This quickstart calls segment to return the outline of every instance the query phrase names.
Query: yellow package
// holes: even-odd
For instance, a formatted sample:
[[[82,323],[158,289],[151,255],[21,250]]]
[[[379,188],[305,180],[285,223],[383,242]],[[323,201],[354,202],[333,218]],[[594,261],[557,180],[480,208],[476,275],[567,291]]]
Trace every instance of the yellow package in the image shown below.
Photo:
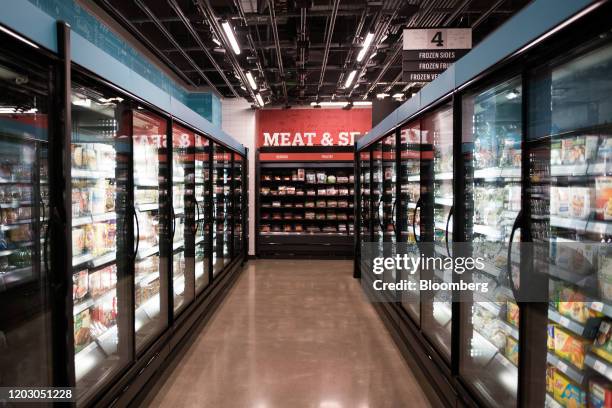
[[[551,365],[547,365],[546,372],[546,390],[550,395],[554,395],[554,391],[555,377],[554,379],[556,369],[552,366]]]
[[[574,383],[560,373],[559,371],[555,370],[554,375],[554,388],[553,393],[554,399],[560,403],[565,407],[570,408],[586,408],[586,392],[578,385]]]
[[[590,341],[572,335],[556,326],[555,331],[554,346],[555,354],[561,358],[569,362],[579,369],[583,369],[585,356]]]
[[[507,301],[507,307],[506,316],[507,322],[517,327],[518,327],[519,323],[519,308],[517,304],[511,301]]]
[[[519,352],[519,348],[518,341],[509,335],[506,339],[505,352],[506,357],[514,364],[518,366]]]

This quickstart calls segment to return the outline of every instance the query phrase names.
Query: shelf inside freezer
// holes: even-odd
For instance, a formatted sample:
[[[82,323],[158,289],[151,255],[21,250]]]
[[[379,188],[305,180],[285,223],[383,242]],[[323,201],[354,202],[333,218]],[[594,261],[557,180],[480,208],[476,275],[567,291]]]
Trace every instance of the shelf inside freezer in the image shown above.
[[[608,379],[608,380],[612,381],[612,364],[596,355],[591,353],[587,353],[585,357],[585,362],[584,360],[585,365],[591,368]]]
[[[545,404],[545,408],[564,408],[563,405],[562,405],[554,399],[551,395],[547,393],[546,395]]]
[[[583,220],[572,218],[567,218],[556,216],[550,216],[550,225],[555,227],[575,230],[579,232],[588,232],[607,235],[612,235],[612,223],[610,222],[591,220]]]
[[[503,232],[498,229],[498,228],[485,225],[478,224],[474,224],[473,227],[473,232],[478,234],[487,236],[487,237],[499,239],[503,238],[504,236]]]
[[[156,179],[150,179],[136,178],[134,181],[134,185],[137,187],[159,187],[159,181]]]
[[[90,372],[94,368],[99,365],[111,355],[116,353],[117,345],[116,339],[117,337],[117,326],[114,325],[99,336],[91,341],[91,343],[81,350],[75,355],[75,376],[77,382]]]
[[[521,178],[521,170],[522,169],[518,168],[491,167],[493,168],[487,168],[474,170],[474,179],[486,179],[509,178]]]
[[[173,250],[176,250],[180,248],[184,247],[185,243],[184,241],[173,242]]]
[[[453,173],[454,172],[441,172],[443,173],[438,173],[434,175],[435,180],[451,180],[454,178]]]
[[[112,212],[108,212],[110,213],[105,213],[101,214],[78,217],[72,219],[72,226],[75,227],[100,222],[111,221],[116,219],[116,213]]]
[[[78,255],[73,257],[72,265],[74,267],[86,264],[91,267],[94,268],[101,266],[105,264],[110,263],[116,260],[116,251],[112,251],[101,255],[96,255],[89,253]]]
[[[510,335],[516,339],[520,338],[519,337],[519,333],[518,328],[505,321],[506,320],[498,320],[500,328],[507,334]]]
[[[0,288],[4,287],[9,288],[19,284],[27,282],[29,280],[34,278],[32,266],[27,266],[29,267],[18,268],[8,271],[0,272]]]
[[[32,206],[33,203],[30,201],[13,201],[15,202],[5,203],[0,203],[0,209],[16,209],[22,207],[27,207]]]
[[[548,315],[549,319],[569,330],[574,333],[584,337],[588,334],[585,326],[569,318],[562,315],[554,309],[549,308]]]
[[[91,179],[95,180],[104,179],[115,179],[115,169],[105,171],[101,171],[80,169],[74,169],[74,167],[71,171],[71,177],[75,179]]]
[[[159,251],[159,245],[155,245],[148,248],[140,249],[138,252],[138,256],[136,257],[140,260],[141,260],[148,257],[158,253]]]
[[[159,315],[160,309],[160,296],[158,292],[154,295],[143,303],[136,309],[135,318],[135,331],[137,331],[147,323],[154,318]]]
[[[453,206],[453,198],[444,198],[438,197],[434,199],[435,204],[437,204],[445,206]]]
[[[584,372],[564,361],[553,353],[549,351],[547,355],[547,362],[552,365],[558,370],[574,381],[579,384],[584,384],[585,376]]]
[[[143,212],[151,211],[155,211],[159,209],[159,203],[152,203],[150,204],[138,204],[137,207],[138,211]]]

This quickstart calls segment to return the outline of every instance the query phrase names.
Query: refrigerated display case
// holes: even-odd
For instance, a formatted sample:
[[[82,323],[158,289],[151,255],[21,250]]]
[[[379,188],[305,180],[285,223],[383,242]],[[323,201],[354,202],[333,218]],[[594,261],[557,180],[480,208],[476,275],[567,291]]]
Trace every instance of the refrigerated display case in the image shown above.
[[[195,298],[195,220],[196,206],[194,198],[195,184],[195,140],[196,134],[178,125],[174,125],[172,131],[172,248],[173,306],[175,316]]]
[[[3,49],[0,53],[0,307],[0,387],[30,387],[51,385],[53,380],[52,349],[52,328],[50,296],[52,275],[57,273],[50,265],[48,254],[49,196],[49,169],[50,115],[52,108],[50,84],[51,63],[28,52],[15,52]],[[0,35],[1,42],[8,41],[8,36]]]
[[[423,145],[427,150],[431,149],[433,157],[428,154],[423,154],[421,158],[423,166],[421,172],[423,195],[423,208],[421,209],[420,242],[433,242],[433,250],[440,256],[445,256],[450,253],[449,246],[452,239],[452,227],[451,220],[453,200],[453,182],[454,178],[453,167],[453,111],[451,106],[446,105],[424,116],[421,120],[420,128]],[[425,334],[446,359],[450,361],[451,352],[452,313],[450,291],[438,291],[422,298],[421,311],[421,326]],[[452,282],[452,270],[422,270],[424,276],[436,282]],[[430,250],[431,246],[425,249]]]
[[[195,150],[194,203],[196,212],[195,225],[195,249],[194,253],[195,259],[195,286],[196,294],[200,294],[210,282],[211,278],[211,251],[209,234],[211,230],[211,225],[209,213],[211,206],[211,200],[209,192],[211,191],[210,165],[211,161],[211,142],[206,138],[196,133],[195,138]]]
[[[135,319],[134,323],[136,352],[140,352],[161,333],[167,324],[167,281],[165,277],[168,268],[169,250],[163,239],[168,236],[163,226],[167,225],[168,193],[169,188],[167,150],[165,143],[167,132],[167,120],[143,109],[132,109],[131,114],[132,155],[133,161],[134,243],[134,301]]]
[[[531,232],[534,242],[543,243],[548,252],[535,258],[535,268],[548,270],[549,282],[548,334],[546,376],[551,379],[546,398],[562,406],[604,406],[610,402],[612,383],[612,344],[610,340],[612,321],[611,270],[612,212],[612,106],[610,99],[612,88],[612,43],[603,35],[534,70],[528,96],[530,100],[528,138],[529,143]]]
[[[358,254],[362,254],[361,245],[372,240],[371,233],[371,214],[372,210],[371,199],[371,191],[372,187],[371,178],[371,155],[370,151],[358,152],[359,162],[359,175],[359,193],[358,197],[360,209],[357,222],[357,228],[359,228],[359,239],[358,243],[359,247]],[[361,277],[361,271],[367,271],[367,263],[358,256],[356,262],[358,273],[357,275]]]
[[[400,140],[399,157],[400,161],[398,175],[400,190],[398,196],[398,206],[397,213],[399,229],[399,242],[414,244],[420,239],[420,212],[419,208],[421,203],[421,142],[420,121],[417,120],[402,128],[400,132]],[[401,303],[403,307],[411,316],[415,322],[420,323],[420,298],[418,290],[402,293]],[[420,278],[420,271],[418,270],[411,274],[402,275],[400,279],[406,279],[416,284]],[[410,246],[414,256],[418,248]]]
[[[230,152],[225,148],[218,144],[214,144],[214,155],[212,181],[213,179],[213,218],[214,222],[213,235],[213,276],[220,272],[225,265],[229,264],[231,260],[233,219],[232,210],[232,157]]]
[[[72,91],[71,187],[72,211],[71,240],[72,244],[72,282],[75,378],[79,401],[85,400],[129,364],[129,338],[131,331],[128,325],[128,278],[133,254],[130,249],[128,231],[125,220],[132,215],[128,203],[128,164],[132,158],[129,134],[131,115],[129,109],[121,103],[122,99],[106,93],[101,89],[74,83]]]
[[[232,180],[233,198],[233,215],[234,219],[233,234],[234,239],[233,240],[233,257],[237,257],[244,251],[242,238],[244,222],[244,200],[243,183],[245,175],[244,170],[244,164],[242,158],[239,154],[233,153],[233,176]]]
[[[493,293],[485,298],[473,295],[471,301],[462,304],[460,374],[478,395],[491,406],[517,406],[519,347],[518,308],[509,277],[506,272],[508,246],[513,225],[521,210],[522,111],[522,93],[521,78],[517,77],[502,83],[495,84],[463,96],[462,105],[462,146],[465,186],[464,236],[459,240],[471,243],[472,257],[481,257],[485,263],[485,268],[478,272],[473,272],[469,277],[472,282],[486,282]],[[515,241],[520,241],[520,231],[514,235]]]

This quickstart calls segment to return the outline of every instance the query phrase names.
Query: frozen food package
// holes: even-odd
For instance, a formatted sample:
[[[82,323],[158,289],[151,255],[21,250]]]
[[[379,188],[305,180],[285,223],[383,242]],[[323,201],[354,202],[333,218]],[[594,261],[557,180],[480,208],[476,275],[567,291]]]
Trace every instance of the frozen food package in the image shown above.
[[[589,408],[608,408],[612,407],[612,387],[608,381],[596,379],[591,379],[589,382]]]
[[[595,192],[595,197],[596,217],[601,220],[612,220],[612,177],[596,177]]]
[[[316,183],[316,174],[313,172],[306,172],[306,182],[312,184]]]
[[[547,348],[550,350],[554,350],[554,346],[555,330],[556,325],[553,323],[548,323],[547,328],[548,335],[547,338]]]
[[[518,341],[509,335],[506,340],[505,349],[505,353],[504,353],[506,356],[513,364],[518,365],[519,353],[519,348]]]
[[[584,369],[584,362],[586,354],[590,341],[576,336],[565,330],[559,327],[558,326],[555,330],[554,346],[555,345],[554,351],[557,356],[569,362],[579,369]]]
[[[519,308],[517,304],[511,301],[507,301],[506,304],[507,309],[506,312],[506,316],[507,322],[517,327],[518,327],[519,323]]]
[[[570,190],[571,197],[570,200],[570,216],[574,218],[582,219],[586,219],[589,215],[591,210],[592,204],[592,190],[587,187],[571,187]]]
[[[593,347],[592,351],[596,354],[612,364],[612,322],[609,320],[603,320],[600,325],[595,339],[593,343]]]
[[[305,175],[305,170],[302,168],[298,168],[297,171],[297,180],[300,181],[304,181]]]
[[[577,165],[585,163],[585,140],[584,136],[576,136],[576,137],[564,139],[561,141],[562,145],[562,158],[563,164],[568,165]]]
[[[88,291],[88,270],[86,269],[77,272],[73,274],[73,299],[76,300],[81,299],[87,295]]]
[[[557,215],[558,213],[559,201],[559,193],[558,189],[560,189],[556,186],[551,186],[550,189],[550,199],[549,203],[550,215]]]
[[[327,177],[325,172],[320,172],[320,171],[316,173],[317,180],[317,183],[326,183]]]
[[[553,393],[554,399],[560,403],[565,407],[580,408],[586,408],[586,392],[581,386],[571,381],[557,370],[555,370],[554,377],[554,389]]]
[[[84,229],[80,228],[76,228],[72,230],[72,252],[74,257],[83,253],[85,249],[85,233]]]
[[[556,369],[552,366],[547,364],[546,373],[546,392],[552,395],[554,394],[554,377]]]
[[[564,217],[568,217],[570,213],[570,187],[558,187],[557,192],[558,190],[558,198],[556,211],[557,215]]]

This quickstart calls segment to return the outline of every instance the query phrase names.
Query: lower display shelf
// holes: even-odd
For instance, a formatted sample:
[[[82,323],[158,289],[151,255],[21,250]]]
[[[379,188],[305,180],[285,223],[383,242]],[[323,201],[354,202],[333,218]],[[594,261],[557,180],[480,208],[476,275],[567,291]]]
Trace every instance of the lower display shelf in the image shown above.
[[[139,329],[143,327],[150,321],[155,319],[159,315],[160,311],[160,297],[159,293],[155,294],[155,295],[148,299],[136,309],[135,318],[135,331],[139,332]]]
[[[117,352],[117,335],[118,329],[116,324],[108,329],[75,355],[75,376],[77,383],[97,366],[99,366],[110,356]]]
[[[591,368],[600,374],[604,376],[609,380],[612,381],[612,364],[601,358],[593,354],[587,354],[584,361],[585,365]]]
[[[552,352],[548,352],[547,358],[547,362],[556,368],[557,370],[565,375],[572,380],[581,385],[585,382],[586,377],[584,371],[580,370],[568,363],[567,363],[557,356]]]

